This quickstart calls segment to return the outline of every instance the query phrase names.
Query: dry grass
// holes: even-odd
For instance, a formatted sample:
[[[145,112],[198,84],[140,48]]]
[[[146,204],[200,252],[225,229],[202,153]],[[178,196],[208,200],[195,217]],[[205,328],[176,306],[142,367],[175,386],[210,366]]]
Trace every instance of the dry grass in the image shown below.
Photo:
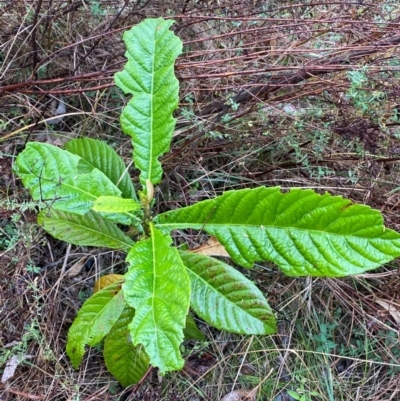
[[[155,372],[138,388],[122,390],[105,370],[99,350],[91,349],[79,371],[73,371],[65,354],[66,333],[82,300],[91,290],[95,278],[103,271],[123,271],[121,254],[69,247],[49,237],[35,223],[35,207],[10,171],[13,160],[29,139],[61,144],[74,136],[101,138],[111,144],[129,161],[130,143],[120,132],[118,117],[125,100],[113,85],[112,76],[124,63],[121,32],[147,17],[167,16],[176,19],[175,32],[184,40],[184,52],[177,62],[177,73],[182,86],[177,128],[171,152],[164,157],[165,177],[158,192],[158,210],[194,203],[227,189],[267,185],[309,187],[342,195],[382,210],[388,225],[398,231],[400,137],[399,122],[399,42],[400,7],[396,1],[352,2],[312,2],[229,0],[201,1],[39,1],[0,1],[0,189],[0,253],[2,264],[0,275],[0,370],[12,355],[26,356],[12,378],[0,386],[0,400],[218,400],[232,390],[257,388],[258,400],[289,400],[287,390],[301,390],[313,400],[399,400],[398,374],[400,353],[398,344],[399,276],[397,263],[361,277],[338,280],[289,279],[267,265],[246,273],[265,291],[281,322],[278,334],[267,338],[233,336],[203,327],[209,339],[203,344],[186,343],[187,365],[183,371],[169,375],[159,382]],[[61,98],[67,110],[58,125],[48,124]],[[327,329],[332,348],[319,351],[322,331]]]

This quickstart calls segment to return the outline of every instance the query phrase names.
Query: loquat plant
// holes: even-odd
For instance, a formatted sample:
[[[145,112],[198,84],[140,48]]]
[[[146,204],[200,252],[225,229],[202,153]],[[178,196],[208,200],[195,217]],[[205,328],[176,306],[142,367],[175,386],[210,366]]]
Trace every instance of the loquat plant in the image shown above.
[[[276,332],[276,318],[266,299],[256,285],[233,267],[213,257],[181,250],[172,246],[171,231],[179,229],[193,229],[205,232],[217,239],[237,265],[250,269],[256,261],[271,261],[287,275],[338,277],[357,274],[376,268],[400,255],[400,234],[385,227],[380,212],[327,193],[320,195],[311,190],[294,189],[282,191],[279,187],[233,190],[209,200],[156,215],[152,214],[154,186],[161,182],[163,171],[159,158],[169,150],[175,125],[173,114],[178,104],[179,83],[174,74],[174,62],[182,50],[182,41],[169,30],[174,21],[148,18],[124,34],[127,62],[123,70],[115,74],[115,84],[132,97],[120,116],[122,130],[132,137],[134,166],[140,171],[141,190],[137,194],[124,163],[113,149],[102,141],[86,138],[70,140],[63,149],[45,143],[29,143],[16,160],[14,170],[31,193],[34,200],[50,200],[49,205],[38,214],[38,223],[52,236],[75,245],[105,247],[126,251],[127,272],[123,275],[107,277],[97,284],[96,292],[83,304],[68,333],[67,352],[74,367],[78,369],[87,345],[94,346],[104,340],[104,357],[107,368],[123,386],[139,382],[151,364],[163,374],[169,371],[182,369],[184,362],[179,349],[186,333],[197,334],[190,310],[209,324],[219,329],[242,334],[266,335]],[[131,227],[124,231],[120,225]]]

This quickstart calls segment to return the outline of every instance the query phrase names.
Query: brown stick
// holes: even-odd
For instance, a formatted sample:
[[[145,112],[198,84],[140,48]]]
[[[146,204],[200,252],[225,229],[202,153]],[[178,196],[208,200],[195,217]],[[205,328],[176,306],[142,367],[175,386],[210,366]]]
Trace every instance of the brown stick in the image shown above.
[[[330,73],[338,70],[342,70],[341,65],[350,67],[351,63],[364,57],[395,46],[400,45],[400,34],[387,39],[381,40],[372,43],[361,50],[353,50],[341,55],[329,58],[318,64],[309,65],[305,65],[295,72],[283,73],[279,73],[269,76],[265,75],[260,77],[253,87],[241,91],[232,99],[234,103],[245,103],[257,99],[263,99],[268,98],[269,94],[277,91],[285,86],[296,84],[316,76]],[[6,86],[0,88],[0,93],[9,92],[13,92],[17,90],[21,93],[61,94],[76,93],[95,90],[102,89],[112,86],[112,82],[93,87],[64,90],[57,89],[51,90],[45,90],[21,89],[34,86],[39,87],[45,84],[52,84],[71,81],[81,81],[88,78],[92,78],[104,76],[104,79],[111,79],[108,74],[113,74],[116,70],[108,70],[89,73],[76,76],[72,76],[40,80],[31,80]],[[214,101],[200,111],[199,116],[203,116],[218,113],[223,114],[231,107],[223,101]],[[192,76],[188,77],[180,77],[183,79],[190,79],[199,78],[199,76]],[[264,86],[259,84],[262,78],[267,80]]]
[[[27,399],[36,400],[44,400],[45,398],[45,396],[40,395],[36,395],[30,394],[12,389],[13,388],[7,388],[7,392],[8,391],[12,393],[23,397]]]
[[[35,11],[33,21],[33,28],[31,36],[32,44],[32,64],[33,72],[34,70],[35,72],[38,59],[38,52],[36,39],[36,35],[38,27],[38,20],[42,4],[42,0],[38,0]],[[37,78],[37,74],[36,73],[32,75],[36,78]]]
[[[284,86],[293,85],[313,77],[331,72],[336,69],[334,65],[347,65],[366,56],[377,52],[400,44],[400,34],[387,39],[381,40],[371,44],[368,47],[361,50],[354,50],[339,56],[334,57],[321,62],[319,65],[305,66],[299,71],[289,73],[277,74],[267,77],[267,83],[262,86],[258,85],[252,88],[241,91],[232,99],[233,103],[243,103],[248,102],[254,99],[263,99],[267,98],[269,94],[277,91]],[[224,114],[230,107],[222,101],[214,101],[199,112],[200,116],[216,113]]]

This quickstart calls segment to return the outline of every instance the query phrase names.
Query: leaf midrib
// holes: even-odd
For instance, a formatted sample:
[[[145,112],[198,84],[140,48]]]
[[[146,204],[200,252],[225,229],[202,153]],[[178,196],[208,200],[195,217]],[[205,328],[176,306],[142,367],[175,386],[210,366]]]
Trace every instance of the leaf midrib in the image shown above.
[[[87,231],[102,235],[103,237],[108,238],[112,240],[122,244],[123,245],[123,249],[128,249],[132,246],[134,242],[130,243],[123,242],[119,239],[113,236],[109,235],[103,231],[94,229],[85,225],[73,222],[67,219],[57,218],[52,218],[58,222],[65,222],[72,226],[79,228],[85,229]],[[48,219],[51,220],[51,218]]]
[[[207,281],[204,279],[198,274],[188,267],[186,266],[187,268],[194,276],[205,284],[205,288],[209,288],[209,292],[210,291],[210,287],[212,292],[216,293],[227,302],[232,306],[232,304],[235,310],[239,310],[239,313],[243,313],[260,322],[264,325],[266,324],[260,320],[256,317],[252,315],[247,311],[242,309],[225,295],[220,291],[214,287]]]
[[[220,229],[228,229],[231,227],[236,227],[243,228],[251,230],[257,229],[266,230],[272,229],[285,230],[296,230],[300,232],[315,233],[322,235],[327,235],[341,237],[348,237],[363,238],[367,240],[379,239],[381,238],[373,238],[365,237],[351,233],[337,233],[329,231],[323,230],[319,230],[308,228],[302,228],[294,226],[280,226],[268,225],[256,224],[258,225],[250,224],[220,223],[204,224],[205,223],[156,223],[157,228],[162,229],[166,228],[170,230],[183,229],[187,229],[189,228],[209,232],[209,230]],[[373,226],[365,227],[369,229]]]

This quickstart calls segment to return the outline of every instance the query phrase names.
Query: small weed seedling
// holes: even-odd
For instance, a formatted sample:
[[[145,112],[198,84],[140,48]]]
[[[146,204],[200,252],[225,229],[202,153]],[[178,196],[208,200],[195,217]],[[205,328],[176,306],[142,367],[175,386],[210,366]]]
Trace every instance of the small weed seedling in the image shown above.
[[[190,314],[190,309],[212,326],[229,332],[260,335],[272,334],[277,330],[274,314],[260,290],[233,267],[212,257],[180,250],[172,246],[171,231],[185,229],[201,230],[219,241],[237,265],[251,269],[255,261],[272,261],[288,276],[317,276],[338,277],[361,273],[387,263],[400,255],[400,234],[384,227],[381,213],[370,208],[330,194],[319,195],[311,190],[292,189],[282,192],[279,187],[246,189],[226,192],[216,198],[154,216],[152,212],[154,185],[161,181],[163,170],[158,158],[169,150],[175,123],[172,113],[177,108],[179,85],[174,73],[174,63],[182,48],[182,42],[169,29],[173,22],[160,19],[147,19],[124,34],[128,60],[123,71],[115,75],[115,84],[132,97],[121,114],[122,130],[132,137],[134,164],[139,171],[142,188],[137,195],[123,162],[112,148],[101,141],[86,138],[70,140],[63,149],[44,143],[29,143],[16,160],[15,171],[36,200],[55,199],[49,207],[39,213],[38,222],[49,233],[57,238],[76,245],[106,247],[126,251],[129,269],[124,276],[105,276],[97,286],[97,291],[83,305],[69,331],[66,350],[75,369],[82,360],[86,345],[95,346],[104,339],[104,357],[107,368],[123,386],[139,382],[150,365],[158,368],[161,374],[182,368],[184,363],[180,350],[184,336],[200,335]],[[125,225],[131,227],[125,233],[117,225]]]

